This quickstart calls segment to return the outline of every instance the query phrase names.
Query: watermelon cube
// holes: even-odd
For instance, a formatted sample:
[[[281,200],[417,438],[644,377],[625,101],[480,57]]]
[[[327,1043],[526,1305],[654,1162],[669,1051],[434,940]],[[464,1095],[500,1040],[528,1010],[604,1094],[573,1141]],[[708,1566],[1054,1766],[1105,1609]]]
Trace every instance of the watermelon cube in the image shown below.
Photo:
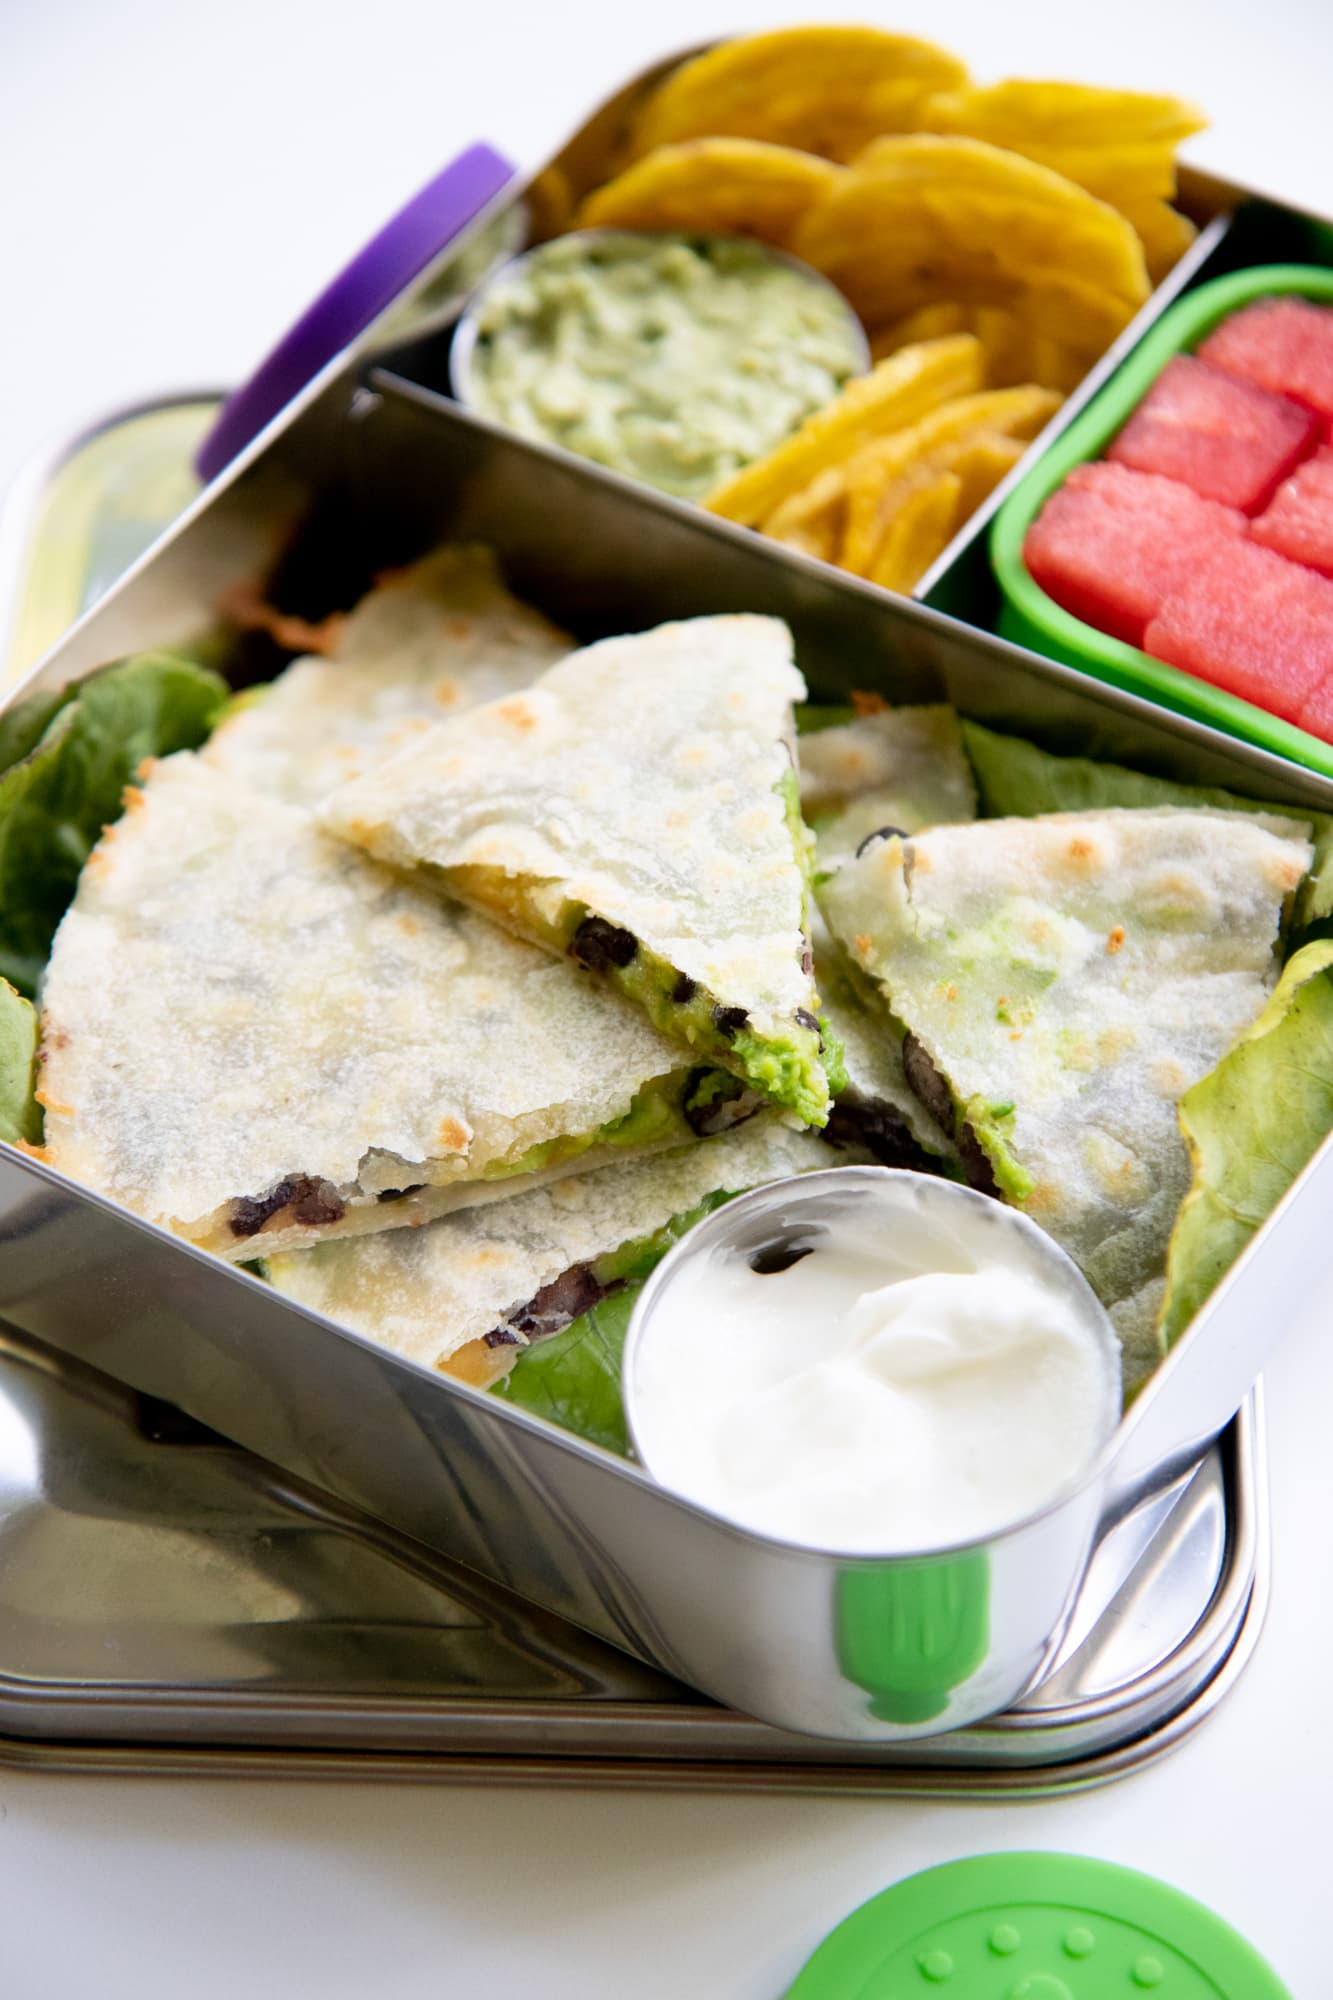
[[[1153,656],[1243,698],[1286,720],[1299,723],[1306,703],[1333,670],[1333,582],[1246,540],[1230,545],[1225,564],[1215,564],[1169,596],[1145,632],[1144,649]]]
[[[1077,466],[1047,502],[1026,535],[1023,558],[1033,579],[1057,604],[1095,628],[1136,646],[1141,644],[1147,624],[1169,594],[1217,552],[1247,533],[1247,521],[1239,511],[1202,498],[1177,481],[1116,464],[1096,463]]]
[[[1305,460],[1281,485],[1266,510],[1251,525],[1255,541],[1290,559],[1333,577],[1333,449],[1323,445],[1312,459]]]
[[[1209,364],[1267,390],[1283,394],[1315,413],[1321,420],[1322,435],[1329,436],[1333,426],[1333,309],[1317,306],[1300,297],[1288,296],[1263,300],[1232,315],[1218,326],[1197,352]]]
[[[1169,362],[1106,454],[1111,461],[1180,480],[1201,496],[1254,514],[1263,508],[1279,483],[1315,445],[1318,423],[1311,413],[1288,399],[1227,374],[1192,356],[1178,354]]]

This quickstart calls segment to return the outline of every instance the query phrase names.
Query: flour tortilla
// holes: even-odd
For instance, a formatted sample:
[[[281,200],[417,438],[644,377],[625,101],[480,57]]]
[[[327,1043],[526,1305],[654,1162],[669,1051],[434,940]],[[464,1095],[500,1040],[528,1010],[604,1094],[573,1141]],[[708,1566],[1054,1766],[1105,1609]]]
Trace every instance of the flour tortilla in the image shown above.
[[[955,710],[944,705],[888,708],[800,737],[799,752],[802,811],[817,833],[819,869],[829,869],[851,855],[866,836],[887,824],[908,832],[932,825],[972,821],[977,811],[976,789]]]
[[[482,1176],[524,1159],[532,1147],[589,1137],[626,1113],[640,1087],[688,1069],[688,1059],[621,1000],[565,962],[554,961],[467,911],[448,907],[319,831],[303,810],[260,796],[188,752],[159,762],[85,866],[77,895],[56,936],[42,999],[46,1157],[63,1171],[218,1254],[236,1259],[333,1235],[396,1227],[506,1188]],[[236,1235],[234,1202],[257,1202],[295,1176],[313,1182],[254,1233]],[[380,1194],[419,1187],[402,1200]]]
[[[716,1191],[735,1192],[795,1173],[842,1164],[848,1157],[810,1134],[789,1131],[767,1114],[732,1132],[609,1170],[582,1173],[444,1218],[418,1230],[392,1232],[273,1257],[268,1264],[269,1278],[283,1293],[425,1366],[447,1368],[451,1357],[505,1322],[508,1315],[565,1272],[653,1233]],[[490,1380],[504,1374],[523,1342],[494,1348]]]
[[[1110,1310],[1124,1345],[1127,1387],[1141,1382],[1161,1353],[1155,1326],[1169,1233],[1189,1182],[1189,1163],[1175,1113],[1180,1095],[1215,1065],[1262,1008],[1275,974],[1274,953],[1282,912],[1311,863],[1304,823],[1246,813],[1162,808],[987,821],[877,843],[838,871],[820,892],[831,927],[939,1073],[1000,1188],[1067,1248]]]
[[[508,593],[493,552],[478,545],[449,545],[382,582],[348,615],[330,655],[299,659],[220,724],[202,754],[204,762],[288,803],[312,806],[343,782],[359,775],[444,717],[517,691],[574,648],[574,641]]]
[[[694,619],[588,647],[551,669],[527,691],[446,722],[332,797],[320,814],[326,828],[400,868],[428,867],[446,889],[549,947],[562,950],[585,912],[613,927],[722,1007],[743,1010],[746,1033],[765,1044],[807,1043],[815,1123],[828,1101],[814,1033],[793,1019],[814,1012],[814,990],[803,960],[804,871],[781,789],[791,785],[792,704],[805,695],[785,624],[762,616],[732,615]]]
[[[970,821],[976,814],[976,791],[955,711],[946,705],[881,709],[844,724],[802,735],[798,742],[802,809],[816,833],[818,871],[832,870],[852,856],[865,837],[888,825],[910,833],[933,824]],[[937,1159],[953,1160],[957,1148],[908,1085],[902,1063],[901,1032],[868,982],[859,985],[817,909],[809,921],[821,1012],[841,1042],[847,1084],[838,1105],[859,1118],[865,1139],[890,1164],[911,1164],[913,1147]]]

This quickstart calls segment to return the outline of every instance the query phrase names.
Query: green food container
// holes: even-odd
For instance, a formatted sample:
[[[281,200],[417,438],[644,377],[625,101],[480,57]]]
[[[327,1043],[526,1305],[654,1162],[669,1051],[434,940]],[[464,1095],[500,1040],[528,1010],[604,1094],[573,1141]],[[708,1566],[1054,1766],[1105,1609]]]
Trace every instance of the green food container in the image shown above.
[[[1139,404],[1167,362],[1177,353],[1192,351],[1222,319],[1258,299],[1291,292],[1333,303],[1333,270],[1314,266],[1272,265],[1244,270],[1215,280],[1184,296],[1171,308],[1103,390],[1018,485],[997,514],[991,532],[991,559],[1001,592],[1000,633],[1005,638],[1083,670],[1104,681],[1240,737],[1328,776],[1333,776],[1333,745],[1227,692],[1153,658],[1136,647],[1101,632],[1059,607],[1033,580],[1022,557],[1026,533],[1045,502],[1078,464],[1098,458]]]

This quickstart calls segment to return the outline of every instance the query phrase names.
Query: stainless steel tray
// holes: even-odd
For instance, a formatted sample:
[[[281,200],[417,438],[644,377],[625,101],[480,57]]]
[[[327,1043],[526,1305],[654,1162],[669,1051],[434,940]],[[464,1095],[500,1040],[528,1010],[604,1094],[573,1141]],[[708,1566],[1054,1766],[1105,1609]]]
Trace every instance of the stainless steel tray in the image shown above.
[[[478,1393],[405,1363],[87,1193],[38,1163],[0,1151],[0,1310],[17,1328],[209,1423],[288,1472],[649,1662],[777,1723],[856,1746],[804,1745],[803,1762],[941,1769],[977,1761],[985,1731],[896,1740],[837,1664],[838,1564],[731,1531],[657,1489],[638,1471]],[[119,653],[179,637],[210,616],[224,587],[267,570],[279,554],[284,607],[321,613],[353,597],[370,572],[447,535],[492,541],[519,589],[585,636],[734,607],[786,617],[814,692],[824,698],[869,685],[897,700],[945,697],[969,714],[1047,743],[1307,807],[1333,808],[1333,784],[987,636],[954,617],[891,596],[576,460],[512,438],[411,379],[422,345],[376,369],[374,332],[330,366],[38,668],[37,681],[74,678]],[[1323,1219],[1333,1148],[1323,1149],[1124,1421],[1108,1455],[1070,1502],[991,1545],[995,1647],[944,1721],[990,1716],[1035,1686],[1058,1690],[1098,1563],[1152,1496],[1173,1492],[1238,1410],[1272,1340],[1323,1264]],[[1023,1709],[1017,1733],[1047,1726],[1045,1762],[1096,1755],[1179,1715],[1215,1673],[1243,1618],[1203,1664],[1191,1637],[1157,1632],[1148,1708],[1076,1743]]]
[[[1053,1675],[1027,1703],[989,1722],[921,1745],[882,1749],[810,1742],[730,1712],[277,1471],[178,1413],[0,1326],[0,1767],[203,1775],[314,1775],[949,1796],[1044,1793],[1087,1787],[1138,1767],[1176,1745],[1214,1708],[1250,1657],[1265,1611],[1268,1561],[1260,1414],[1251,1402],[1197,1470],[1124,1522],[1098,1553]]]

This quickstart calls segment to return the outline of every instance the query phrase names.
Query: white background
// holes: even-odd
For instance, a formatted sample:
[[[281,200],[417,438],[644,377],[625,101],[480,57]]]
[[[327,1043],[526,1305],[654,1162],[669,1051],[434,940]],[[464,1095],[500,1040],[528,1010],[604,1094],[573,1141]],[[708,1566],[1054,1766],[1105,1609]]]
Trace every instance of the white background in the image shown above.
[[[1228,1702],[1182,1752],[1097,1794],[1043,1804],[977,1806],[452,1789],[70,1780],[0,1773],[0,1995],[5,2000],[193,2000],[440,1996],[775,2000],[819,1938],[857,1902],[920,1866],[997,1848],[1046,1847],[1099,1855],[1159,1873],[1215,1906],[1271,1957],[1300,2000],[1329,2000],[1333,1645],[1328,1422],[1333,1408],[1333,1245],[1330,1289],[1289,1337],[1269,1377],[1276,1559],[1274,1606],[1257,1658]],[[726,16],[697,0],[661,7],[442,0],[230,0],[0,0],[0,493],[34,447],[136,396],[235,381],[361,240],[465,141],[486,136],[524,163],[540,159],[599,95],[662,50],[776,17],[752,0],[734,0]],[[1333,213],[1333,152],[1328,145],[1333,16],[1328,0],[1116,0],[1113,7],[907,0],[863,14],[953,44],[982,76],[1062,74],[1188,93],[1211,108],[1215,127],[1190,148],[1197,161]],[[804,17],[855,18],[856,7],[809,5]]]

